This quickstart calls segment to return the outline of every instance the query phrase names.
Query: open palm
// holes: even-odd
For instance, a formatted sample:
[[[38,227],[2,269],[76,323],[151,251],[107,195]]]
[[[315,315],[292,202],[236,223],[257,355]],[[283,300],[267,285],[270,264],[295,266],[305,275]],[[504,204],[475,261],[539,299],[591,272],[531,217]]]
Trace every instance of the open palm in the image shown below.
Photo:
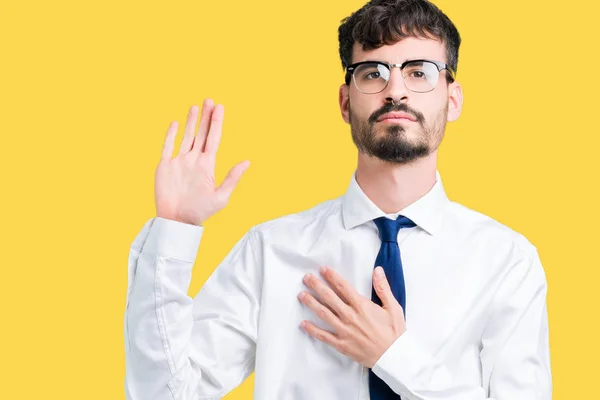
[[[173,158],[174,144],[178,126],[176,121],[172,122],[168,129],[163,148],[161,159],[155,174],[155,200],[157,216],[199,226],[212,215],[225,207],[234,189],[245,170],[249,167],[249,161],[240,162],[231,169],[220,186],[216,185],[214,174],[217,152],[221,138],[224,112],[224,106],[219,104],[215,105],[211,99],[206,99],[203,104],[198,131],[194,134],[199,111],[197,106],[192,106],[189,111],[184,132],[184,136],[177,156]]]

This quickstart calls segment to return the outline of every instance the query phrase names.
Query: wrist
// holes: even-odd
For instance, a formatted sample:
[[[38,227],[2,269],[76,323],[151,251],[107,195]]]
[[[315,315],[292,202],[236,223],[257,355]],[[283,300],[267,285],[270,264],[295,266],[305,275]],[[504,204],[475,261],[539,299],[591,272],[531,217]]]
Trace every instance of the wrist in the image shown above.
[[[156,217],[157,217],[173,221],[196,226],[202,226],[204,221],[201,219],[188,217],[180,215],[173,213],[157,212]]]

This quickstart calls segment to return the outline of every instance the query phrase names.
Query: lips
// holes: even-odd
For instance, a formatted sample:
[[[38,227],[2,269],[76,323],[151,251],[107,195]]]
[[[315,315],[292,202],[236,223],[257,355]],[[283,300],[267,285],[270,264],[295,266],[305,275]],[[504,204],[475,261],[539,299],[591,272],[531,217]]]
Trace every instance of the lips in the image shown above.
[[[414,122],[415,120],[414,118],[409,115],[405,113],[397,112],[390,112],[392,113],[387,113],[381,116],[377,121],[382,121],[386,119],[406,119]]]

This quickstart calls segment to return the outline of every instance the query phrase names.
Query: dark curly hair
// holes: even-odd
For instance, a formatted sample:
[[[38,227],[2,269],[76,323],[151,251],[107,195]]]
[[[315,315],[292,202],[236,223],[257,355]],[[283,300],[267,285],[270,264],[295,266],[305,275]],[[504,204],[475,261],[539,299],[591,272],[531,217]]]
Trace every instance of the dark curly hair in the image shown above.
[[[407,37],[423,37],[438,40],[445,44],[446,50],[447,63],[456,73],[458,61],[458,55],[461,39],[458,30],[448,17],[435,5],[427,0],[371,0],[361,8],[342,20],[338,30],[339,50],[342,66],[344,70],[352,63],[352,51],[354,42],[361,43],[365,51],[376,49],[384,45],[391,45]],[[350,76],[346,73],[346,84]]]

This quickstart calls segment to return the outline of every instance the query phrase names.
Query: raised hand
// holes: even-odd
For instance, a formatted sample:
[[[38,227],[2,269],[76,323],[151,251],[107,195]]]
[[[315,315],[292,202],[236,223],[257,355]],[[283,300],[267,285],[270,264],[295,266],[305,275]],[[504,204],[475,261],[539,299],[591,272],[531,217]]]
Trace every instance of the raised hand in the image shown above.
[[[247,159],[232,167],[221,185],[217,187],[214,176],[216,156],[221,137],[224,113],[224,106],[220,104],[214,105],[213,99],[204,99],[198,131],[194,135],[199,109],[195,104],[190,108],[187,119],[183,138],[178,155],[173,159],[174,143],[178,127],[177,121],[173,121],[168,129],[164,143],[161,159],[155,174],[155,195],[156,215],[160,217],[200,226],[211,216],[226,206],[233,190],[250,163]]]

